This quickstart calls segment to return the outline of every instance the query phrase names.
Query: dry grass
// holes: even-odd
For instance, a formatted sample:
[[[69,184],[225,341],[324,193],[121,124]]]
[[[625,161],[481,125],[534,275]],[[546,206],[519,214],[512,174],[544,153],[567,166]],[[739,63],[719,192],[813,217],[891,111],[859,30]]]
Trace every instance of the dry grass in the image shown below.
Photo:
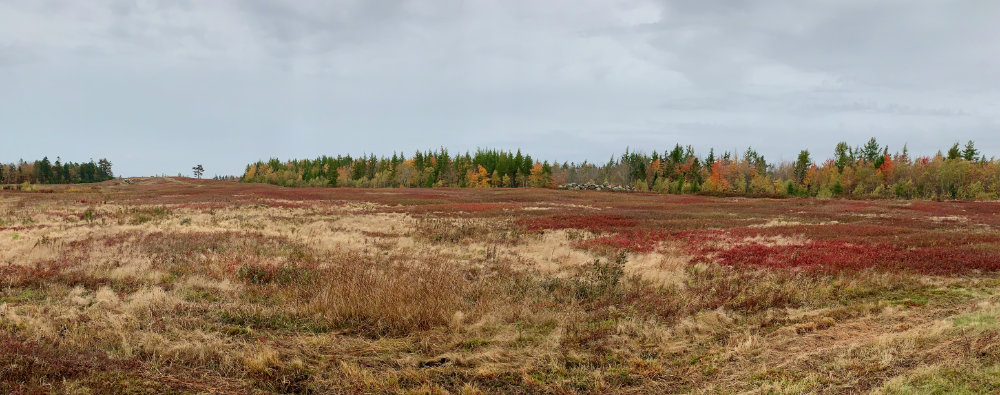
[[[119,393],[356,393],[360,392],[473,393],[881,392],[997,392],[1000,388],[1000,282],[992,271],[957,267],[928,274],[915,270],[891,270],[863,256],[856,266],[824,270],[725,264],[720,253],[783,248],[805,255],[816,242],[891,244],[901,250],[941,249],[981,259],[1000,249],[993,213],[973,204],[924,203],[918,208],[886,202],[744,200],[528,190],[524,191],[295,189],[182,179],[147,179],[132,185],[106,185],[85,189],[58,188],[51,194],[7,193],[0,195],[0,370],[0,393]],[[627,237],[642,237],[642,251],[617,250]]]

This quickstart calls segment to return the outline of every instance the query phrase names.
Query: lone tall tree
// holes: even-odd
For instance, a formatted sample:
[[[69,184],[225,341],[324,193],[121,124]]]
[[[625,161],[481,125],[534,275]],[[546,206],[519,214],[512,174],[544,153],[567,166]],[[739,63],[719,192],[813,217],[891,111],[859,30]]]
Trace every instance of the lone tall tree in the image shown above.
[[[967,161],[972,161],[976,160],[979,154],[979,150],[975,148],[974,142],[970,140],[965,146],[965,148],[962,152],[962,157]]]
[[[204,169],[202,165],[198,163],[198,165],[192,168],[195,177],[200,179],[203,173],[204,173]]]
[[[797,160],[794,165],[794,170],[795,180],[798,184],[802,184],[806,178],[806,174],[809,168],[813,164],[808,150],[802,150],[798,156]]]

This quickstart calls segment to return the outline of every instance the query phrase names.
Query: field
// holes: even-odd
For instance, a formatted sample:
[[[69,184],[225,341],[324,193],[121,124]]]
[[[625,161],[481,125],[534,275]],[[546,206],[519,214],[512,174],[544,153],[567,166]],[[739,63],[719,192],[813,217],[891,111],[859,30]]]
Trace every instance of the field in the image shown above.
[[[0,392],[136,393],[347,393],[366,392],[469,393],[885,392],[1000,392],[1000,202],[859,201],[808,199],[757,199],[525,189],[309,189],[178,178],[150,178],[126,185],[111,181],[94,186],[61,186],[30,192],[0,191]]]

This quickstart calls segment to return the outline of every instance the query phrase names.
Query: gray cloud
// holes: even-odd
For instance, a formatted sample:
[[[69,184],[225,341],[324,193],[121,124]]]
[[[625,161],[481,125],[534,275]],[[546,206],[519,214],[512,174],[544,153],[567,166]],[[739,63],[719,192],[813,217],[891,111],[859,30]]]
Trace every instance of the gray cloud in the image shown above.
[[[246,162],[271,156],[298,157],[335,153],[410,151],[444,146],[461,151],[489,146],[524,149],[550,159],[601,161],[626,147],[663,150],[678,142],[701,149],[740,150],[751,144],[773,159],[788,159],[804,147],[826,156],[839,139],[858,143],[873,135],[897,148],[908,142],[911,151],[932,153],[958,139],[975,139],[987,152],[998,152],[1000,54],[993,43],[1000,41],[1000,4],[983,1],[708,1],[656,0],[586,1],[294,1],[109,1],[63,2],[14,0],[0,3],[0,161],[58,155],[73,161],[108,155],[125,175],[187,172],[194,163],[203,162],[210,173],[239,173]]]

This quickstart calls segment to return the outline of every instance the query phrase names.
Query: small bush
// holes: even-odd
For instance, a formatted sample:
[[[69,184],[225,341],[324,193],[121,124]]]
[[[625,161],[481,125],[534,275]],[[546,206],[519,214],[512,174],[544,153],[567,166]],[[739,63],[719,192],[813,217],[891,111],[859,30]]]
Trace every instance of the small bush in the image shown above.
[[[621,281],[625,274],[624,268],[627,261],[627,253],[623,251],[612,261],[602,262],[600,259],[596,260],[590,270],[584,278],[576,280],[576,294],[578,298],[586,300],[594,300],[619,295],[621,290]]]
[[[131,217],[127,223],[131,225],[139,225],[153,221],[158,221],[166,218],[171,214],[170,210],[162,206],[157,206],[157,207],[137,209],[132,210]]]

